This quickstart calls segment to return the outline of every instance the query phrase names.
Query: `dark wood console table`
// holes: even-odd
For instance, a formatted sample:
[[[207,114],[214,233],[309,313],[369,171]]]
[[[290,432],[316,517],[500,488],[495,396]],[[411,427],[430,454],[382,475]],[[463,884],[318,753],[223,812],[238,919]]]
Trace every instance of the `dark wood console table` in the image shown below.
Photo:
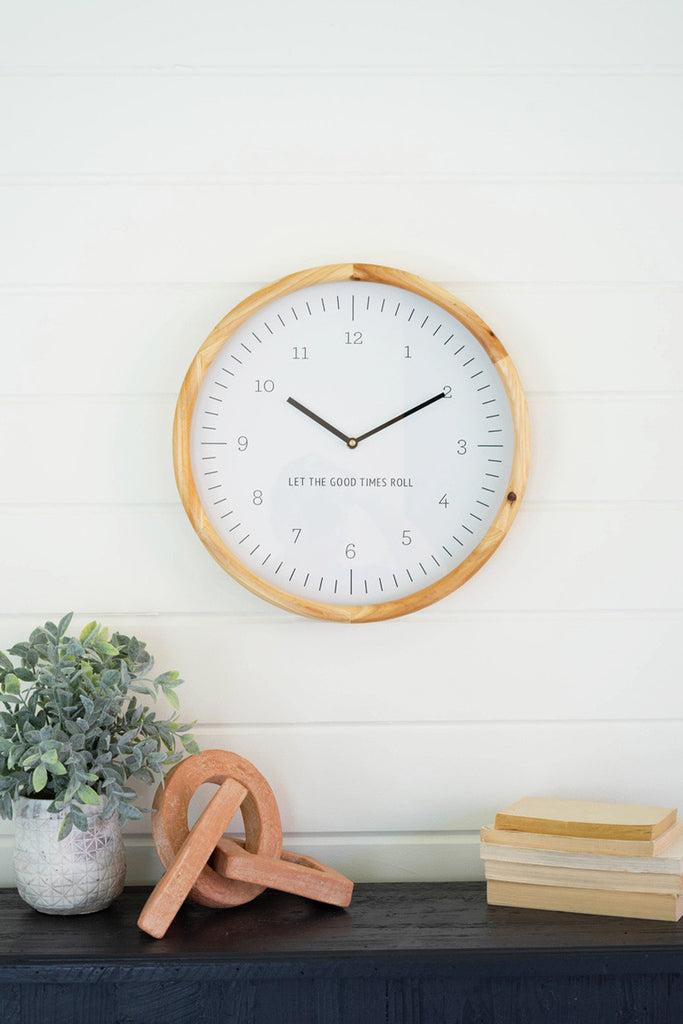
[[[5,1024],[381,1024],[680,1024],[683,1020],[683,925],[487,907],[482,883],[357,885],[349,910],[336,909],[271,891],[244,907],[220,911],[187,903],[163,940],[153,940],[139,931],[135,922],[149,890],[131,887],[107,910],[91,916],[58,918],[39,914],[23,904],[14,890],[0,890],[0,1021]]]

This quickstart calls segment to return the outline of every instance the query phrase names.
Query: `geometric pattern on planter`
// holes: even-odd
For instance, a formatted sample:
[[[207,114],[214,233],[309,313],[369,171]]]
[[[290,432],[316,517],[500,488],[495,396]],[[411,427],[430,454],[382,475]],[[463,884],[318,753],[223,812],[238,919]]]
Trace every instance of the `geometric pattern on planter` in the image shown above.
[[[84,807],[91,824],[86,833],[74,828],[64,840],[58,842],[57,837],[66,812],[47,814],[47,808],[52,801],[21,797],[14,804],[15,838],[15,872],[19,895],[28,904],[43,913],[65,915],[92,913],[105,908],[123,890],[126,868],[126,857],[117,817],[104,821],[101,807]]]

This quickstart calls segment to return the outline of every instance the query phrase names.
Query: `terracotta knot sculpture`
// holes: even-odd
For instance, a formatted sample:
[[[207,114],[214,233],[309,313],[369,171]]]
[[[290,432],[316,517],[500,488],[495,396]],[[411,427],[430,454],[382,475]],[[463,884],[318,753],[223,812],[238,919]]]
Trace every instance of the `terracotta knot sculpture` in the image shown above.
[[[155,793],[152,827],[156,849],[166,871],[147,901],[138,920],[139,927],[153,937],[162,938],[186,897],[209,907],[229,908],[248,902],[269,887],[342,907],[349,906],[354,884],[342,875],[311,857],[294,854],[282,849],[282,833],[278,806],[270,786],[252,764],[237,754],[220,750],[209,750],[187,758],[173,767]],[[204,783],[216,784],[218,789],[192,829],[188,827],[188,807],[193,794]],[[238,809],[242,814],[246,839],[238,841],[224,836],[225,829]]]

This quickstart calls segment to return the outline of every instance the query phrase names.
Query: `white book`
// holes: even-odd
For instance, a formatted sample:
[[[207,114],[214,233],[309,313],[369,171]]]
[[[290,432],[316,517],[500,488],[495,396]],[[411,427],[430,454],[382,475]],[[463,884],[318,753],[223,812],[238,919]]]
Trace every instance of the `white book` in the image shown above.
[[[648,857],[642,856],[631,857],[584,853],[575,853],[565,850],[536,849],[499,844],[482,841],[480,845],[480,854],[483,861],[492,860],[510,862],[522,864],[592,870],[643,873],[683,874],[683,836],[679,836],[663,853]]]
[[[507,861],[485,860],[485,875],[487,880],[522,883],[536,885],[586,889],[594,889],[631,892],[666,893],[683,894],[683,884],[681,874],[594,870],[519,863]]]

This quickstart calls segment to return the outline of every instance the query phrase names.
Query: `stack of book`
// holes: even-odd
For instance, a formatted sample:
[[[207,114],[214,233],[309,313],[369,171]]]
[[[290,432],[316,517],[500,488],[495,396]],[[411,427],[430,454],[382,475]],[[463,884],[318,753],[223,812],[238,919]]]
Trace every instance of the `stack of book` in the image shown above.
[[[481,828],[481,856],[485,865],[488,904],[611,916],[676,921],[683,915],[683,821],[677,821],[677,809],[658,807],[527,797],[496,814],[495,824]]]

